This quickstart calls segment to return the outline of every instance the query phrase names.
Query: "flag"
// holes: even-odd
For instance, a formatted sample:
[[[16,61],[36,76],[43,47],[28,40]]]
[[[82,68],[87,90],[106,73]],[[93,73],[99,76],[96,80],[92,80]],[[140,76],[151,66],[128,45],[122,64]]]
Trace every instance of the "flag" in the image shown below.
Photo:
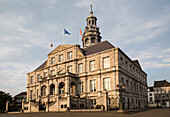
[[[80,28],[80,35],[82,35],[82,32]]]
[[[82,37],[82,39],[84,39],[81,29],[80,30],[80,34]]]
[[[53,47],[53,45],[51,41],[50,47]]]
[[[66,34],[71,35],[65,28],[64,30],[64,34]]]

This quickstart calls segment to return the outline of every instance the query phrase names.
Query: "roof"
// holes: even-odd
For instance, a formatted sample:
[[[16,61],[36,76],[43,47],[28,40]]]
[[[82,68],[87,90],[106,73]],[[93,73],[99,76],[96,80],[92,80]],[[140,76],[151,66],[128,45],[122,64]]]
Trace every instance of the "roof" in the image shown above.
[[[84,55],[89,55],[103,51],[113,48],[115,48],[112,44],[107,41],[103,41],[103,42],[98,43],[94,45],[88,47],[84,49]]]
[[[33,71],[35,71],[45,68],[45,67],[47,64],[47,60],[37,68]]]
[[[149,87],[147,88],[151,90],[149,91],[154,91],[153,87]]]
[[[15,97],[23,95],[27,95],[27,92],[22,92],[20,93],[13,97]]]
[[[164,80],[162,81],[154,81],[154,87],[166,87],[170,86],[170,83],[168,81]]]

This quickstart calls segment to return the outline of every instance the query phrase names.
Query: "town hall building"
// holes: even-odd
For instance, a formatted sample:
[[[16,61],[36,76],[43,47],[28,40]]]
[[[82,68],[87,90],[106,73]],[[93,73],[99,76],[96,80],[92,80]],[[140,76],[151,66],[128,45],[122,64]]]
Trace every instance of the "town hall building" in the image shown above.
[[[31,72],[27,73],[27,99],[25,102],[23,101],[24,112],[37,112],[43,110],[47,112],[54,111],[68,111],[72,109],[87,109],[104,107],[104,110],[115,109],[119,108],[120,98],[120,83],[126,88],[122,92],[122,100],[124,109],[143,108],[147,107],[147,75],[142,69],[140,65],[138,60],[131,60],[120,48],[113,46],[110,42],[106,41],[102,41],[101,42],[102,38],[100,34],[99,27],[97,27],[97,19],[92,10],[92,5],[91,7],[90,15],[86,18],[87,24],[84,30],[82,41],[83,45],[82,49],[79,44],[71,45],[60,45],[50,52],[47,56],[47,60],[36,69]]]

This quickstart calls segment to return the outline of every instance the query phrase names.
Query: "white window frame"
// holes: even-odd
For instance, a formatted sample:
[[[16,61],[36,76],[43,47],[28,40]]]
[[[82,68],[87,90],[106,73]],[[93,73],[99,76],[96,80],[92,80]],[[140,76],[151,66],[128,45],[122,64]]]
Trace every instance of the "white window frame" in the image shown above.
[[[103,82],[104,86],[103,84],[104,91],[106,91],[110,90],[110,78],[103,78]]]
[[[51,64],[55,64],[55,57],[52,57],[51,60]]]
[[[33,90],[30,90],[30,98],[32,101],[33,97]]]
[[[67,59],[72,59],[72,51],[71,51],[67,53]]]
[[[83,63],[79,63],[81,64],[78,64],[78,73],[83,73]]]
[[[51,76],[55,75],[55,71],[53,70],[51,70]]]
[[[94,71],[95,69],[95,60],[93,60],[89,62],[89,69],[90,71]]]
[[[83,81],[79,82],[79,94],[83,93],[83,87],[84,89],[83,85]]]
[[[90,92],[96,92],[96,80],[94,79],[92,80],[90,80]]]
[[[67,71],[71,73],[72,73],[72,65],[68,66],[67,67]]]
[[[41,77],[41,74],[37,74],[37,81],[38,83]]]
[[[34,77],[32,75],[30,78],[30,84],[33,84],[34,80]]]
[[[63,54],[59,55],[59,62],[62,62],[63,60]]]
[[[110,57],[108,56],[109,57],[104,57],[103,60],[103,68],[106,69],[104,68],[109,68],[110,66]]]

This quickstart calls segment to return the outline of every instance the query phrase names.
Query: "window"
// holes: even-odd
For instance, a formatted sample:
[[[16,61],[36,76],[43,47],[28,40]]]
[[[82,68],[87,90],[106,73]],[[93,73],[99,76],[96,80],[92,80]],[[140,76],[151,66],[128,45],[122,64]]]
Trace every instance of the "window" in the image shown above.
[[[95,37],[91,38],[91,43],[95,43],[95,38],[93,38]]]
[[[55,86],[56,85],[52,84],[50,86],[50,95],[54,95],[55,93]]]
[[[91,108],[95,108],[94,107],[96,104],[96,99],[92,99],[91,102]]]
[[[55,71],[53,70],[51,70],[51,75],[52,77],[55,73]]]
[[[46,86],[45,85],[41,87],[41,96],[46,96]]]
[[[52,58],[51,59],[51,64],[55,64],[55,57],[54,57]]]
[[[129,90],[129,82],[130,81],[126,80],[126,89]],[[137,88],[138,90],[138,87]]]
[[[39,73],[37,76],[37,83],[41,77],[41,75]]]
[[[44,76],[46,79],[47,75],[47,72],[44,72]]]
[[[110,90],[110,78],[104,78],[104,88],[105,92],[106,90]]]
[[[95,69],[95,61],[93,60],[94,61],[90,61],[90,71],[94,71]]]
[[[65,85],[62,81],[59,85],[59,94],[64,94],[65,92]]]
[[[63,60],[63,54],[59,55],[59,62],[62,62]]]
[[[33,84],[33,76],[31,76],[30,81],[31,84]]]
[[[70,72],[72,72],[72,65],[71,65],[67,67],[67,71]]]
[[[79,64],[78,65],[78,73],[83,73],[83,63]]]
[[[91,92],[95,92],[96,90],[96,80],[90,80],[90,90]]]
[[[150,97],[150,102],[152,102],[152,97]]]
[[[86,37],[85,44],[89,44],[89,39],[87,38]]]
[[[71,59],[72,57],[72,52],[68,52],[67,55],[67,59]]]
[[[110,66],[110,58],[109,57],[105,57],[104,59],[103,57],[103,68],[109,68]]]
[[[150,93],[149,96],[152,96],[152,93]]]
[[[33,95],[33,90],[31,90],[30,93],[30,98],[32,101]]]
[[[80,82],[79,83],[79,93],[83,93],[83,81],[82,81]]]

